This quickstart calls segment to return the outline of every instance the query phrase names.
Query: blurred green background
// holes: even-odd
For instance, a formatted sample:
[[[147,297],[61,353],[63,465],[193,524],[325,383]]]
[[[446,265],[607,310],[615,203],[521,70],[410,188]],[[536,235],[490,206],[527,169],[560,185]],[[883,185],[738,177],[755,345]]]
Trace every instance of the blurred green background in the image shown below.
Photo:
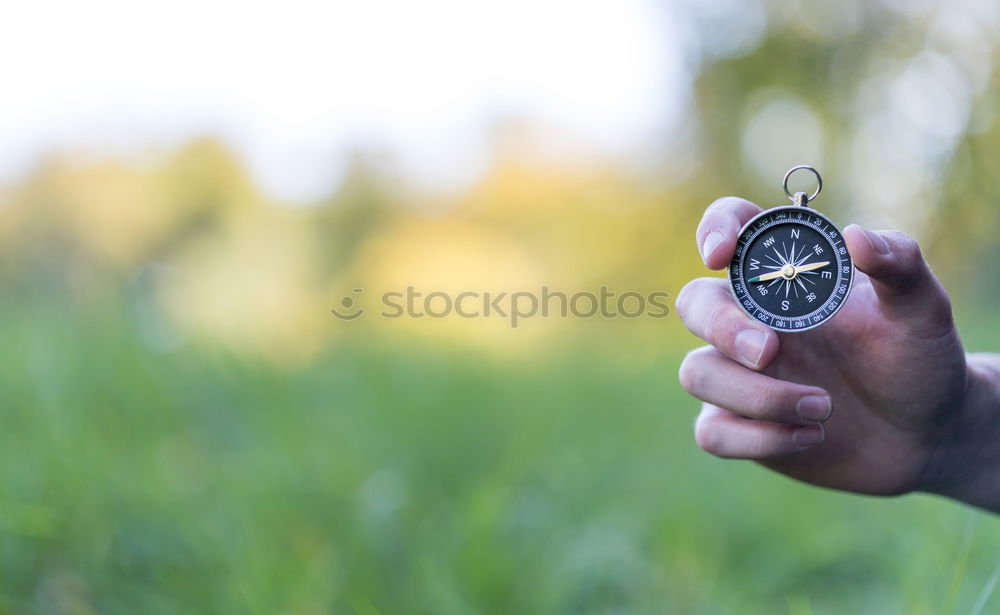
[[[719,461],[697,450],[690,434],[697,406],[678,386],[675,372],[684,353],[698,344],[673,314],[665,319],[530,319],[514,330],[502,319],[382,319],[372,301],[383,290],[504,291],[536,289],[678,291],[688,279],[705,274],[694,247],[694,230],[705,206],[719,195],[740,194],[767,206],[781,203],[780,176],[793,164],[813,163],[827,180],[817,206],[838,222],[902,229],[916,236],[953,296],[969,350],[1000,350],[1000,208],[997,68],[1000,15],[992,2],[674,3],[692,77],[690,90],[679,95],[683,120],[636,157],[591,150],[566,159],[538,156],[550,136],[543,125],[507,116],[491,128],[489,164],[473,182],[447,191],[421,188],[396,170],[390,151],[357,146],[338,187],[325,197],[292,204],[266,195],[225,141],[210,134],[179,146],[112,156],[59,147],[0,189],[0,477],[0,611],[15,613],[688,613],[692,614],[989,613],[1000,607],[992,592],[1000,573],[1000,530],[993,516],[927,495],[878,500],[799,485],[748,463]],[[328,312],[356,287],[370,312],[355,322],[340,322]]]

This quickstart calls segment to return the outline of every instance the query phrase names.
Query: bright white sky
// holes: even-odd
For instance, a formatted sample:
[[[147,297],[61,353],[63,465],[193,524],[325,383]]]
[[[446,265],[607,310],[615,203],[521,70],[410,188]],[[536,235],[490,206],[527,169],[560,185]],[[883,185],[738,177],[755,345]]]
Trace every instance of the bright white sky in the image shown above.
[[[83,146],[100,154],[125,152],[148,145],[172,145],[205,132],[223,137],[245,157],[261,186],[273,195],[293,199],[317,197],[335,185],[343,151],[355,144],[372,143],[398,151],[411,177],[438,186],[469,179],[483,162],[485,134],[492,119],[512,114],[533,119],[600,151],[621,152],[637,146],[675,113],[684,76],[669,16],[652,0],[423,0],[345,0],[268,2],[185,0],[146,2],[134,0],[34,0],[6,5],[0,28],[0,180],[10,180],[25,172],[41,153],[56,147]]]

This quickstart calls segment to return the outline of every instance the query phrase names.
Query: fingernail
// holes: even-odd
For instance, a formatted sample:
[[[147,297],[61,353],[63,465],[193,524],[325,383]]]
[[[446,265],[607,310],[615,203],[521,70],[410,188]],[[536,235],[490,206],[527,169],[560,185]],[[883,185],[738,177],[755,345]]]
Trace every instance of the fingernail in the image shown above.
[[[818,425],[814,426],[806,426],[795,429],[792,434],[793,443],[800,448],[807,448],[817,445],[823,441],[825,437],[825,432],[821,426]]]
[[[818,396],[812,395],[801,398],[797,405],[796,410],[797,414],[802,418],[809,421],[820,422],[824,421],[829,418],[832,412],[832,407],[830,398],[825,396]]]
[[[716,248],[720,245],[724,238],[724,235],[718,231],[711,231],[706,237],[702,244],[702,248],[701,253],[703,262],[707,264],[708,258]]]
[[[858,227],[866,236],[873,250],[880,255],[887,255],[891,252],[891,248],[883,237],[873,231],[868,230],[859,226]]]
[[[746,329],[738,334],[735,339],[735,347],[737,354],[750,364],[754,366],[758,366],[765,348],[766,340],[766,335],[762,332],[755,329]]]

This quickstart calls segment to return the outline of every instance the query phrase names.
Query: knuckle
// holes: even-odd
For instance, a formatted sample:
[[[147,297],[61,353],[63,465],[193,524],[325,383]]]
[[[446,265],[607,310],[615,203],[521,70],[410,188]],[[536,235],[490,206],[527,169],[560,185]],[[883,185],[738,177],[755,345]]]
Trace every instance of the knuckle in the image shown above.
[[[928,297],[924,298],[919,305],[920,318],[912,322],[914,329],[912,333],[919,337],[927,339],[934,339],[954,334],[955,328],[954,315],[950,298],[939,281],[935,279],[933,285],[934,290],[928,293]]]
[[[702,225],[713,216],[717,214],[720,210],[724,208],[729,201],[733,198],[729,196],[724,196],[716,199],[709,204],[704,213],[702,219]]]
[[[691,395],[696,395],[700,388],[703,377],[702,372],[698,367],[697,363],[701,354],[701,349],[697,349],[687,353],[679,368],[678,376],[682,388]]]
[[[744,199],[734,196],[724,196],[714,200],[706,209],[699,224],[698,234],[701,238],[711,229],[723,231],[731,227],[733,223],[737,221],[733,211],[750,204]]]
[[[890,231],[885,234],[891,239],[893,250],[898,256],[898,261],[901,268],[901,278],[906,282],[915,282],[922,278],[927,271],[921,249],[917,241],[908,235],[898,231]]]
[[[703,293],[706,282],[706,278],[697,278],[686,283],[679,293],[675,301],[675,305],[679,315],[683,318],[691,316],[693,308],[697,306],[697,300],[700,294]]]
[[[722,441],[718,430],[713,427],[713,421],[703,413],[695,423],[694,437],[697,444],[702,450],[716,456],[723,457]]]
[[[715,209],[730,201],[733,197],[730,195],[718,197],[709,205],[708,210]]]
[[[775,400],[775,396],[766,388],[762,387],[747,393],[747,398],[748,412],[752,414],[755,418],[771,418],[778,415]]]
[[[884,265],[882,269],[882,275],[897,292],[908,292],[927,283],[933,276],[928,265],[924,259],[920,246],[912,237],[897,231],[886,231],[883,235],[892,246],[892,257]]]
[[[702,450],[714,456],[725,459],[737,458],[739,456],[732,449],[723,422],[723,414],[706,411],[709,406],[703,404],[703,410],[695,422],[694,436],[697,444]]]
[[[916,252],[919,256],[920,250],[919,245],[915,239],[906,233],[896,230],[879,231],[879,233],[891,243],[895,252],[910,254]]]
[[[675,302],[675,307],[679,315],[682,317],[687,314],[687,306],[689,301],[689,297],[695,287],[698,280],[694,280],[684,285],[677,295]]]
[[[935,279],[934,284],[935,289],[929,301],[930,304],[928,313],[933,323],[943,326],[949,327],[953,325],[954,319],[951,301],[948,294],[939,281]]]
[[[775,453],[773,443],[761,433],[755,433],[752,435],[748,436],[748,457],[759,459],[769,457]]]
[[[734,305],[724,302],[718,302],[708,310],[705,321],[705,339],[731,356],[735,351],[735,338],[738,332],[743,329],[745,325],[742,321],[742,314],[738,312]]]
[[[756,404],[755,410],[759,418],[780,422],[800,422],[796,407],[800,399],[808,395],[824,396],[826,392],[821,389],[813,390],[796,388],[785,383],[772,383],[771,386],[761,388],[751,399]]]
[[[705,320],[705,334],[712,335],[719,331],[723,327],[729,312],[729,306],[723,303],[717,303],[709,308]]]
[[[898,249],[909,258],[913,262],[918,262],[923,260],[922,251],[918,242],[912,237],[904,233],[898,231],[894,233],[894,240]]]
[[[717,325],[722,323],[727,311],[735,306],[729,304],[718,291],[716,284],[717,278],[699,278],[688,283],[682,291],[683,295],[678,298],[677,305],[678,314],[686,327],[697,336],[707,339],[707,335],[714,330]]]

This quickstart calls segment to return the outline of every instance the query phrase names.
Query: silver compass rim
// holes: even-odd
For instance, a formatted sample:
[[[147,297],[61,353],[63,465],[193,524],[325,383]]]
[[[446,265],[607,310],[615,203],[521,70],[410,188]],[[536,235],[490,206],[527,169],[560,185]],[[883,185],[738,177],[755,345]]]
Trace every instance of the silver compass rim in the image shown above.
[[[853,259],[848,251],[848,258],[850,258],[852,271],[844,298],[832,313],[823,321],[801,328],[788,329],[776,327],[762,322],[746,309],[737,297],[730,272],[733,259],[730,259],[730,264],[726,269],[726,279],[730,294],[737,305],[746,315],[754,321],[774,330],[786,333],[800,333],[812,330],[826,324],[833,319],[847,302],[851,294],[856,273],[858,272]],[[799,207],[792,205],[780,205],[763,210],[748,221],[743,225],[737,235],[737,239],[755,222],[766,214],[782,210],[800,211]],[[823,213],[811,208],[811,213],[818,215],[836,228],[843,238],[843,231]]]

